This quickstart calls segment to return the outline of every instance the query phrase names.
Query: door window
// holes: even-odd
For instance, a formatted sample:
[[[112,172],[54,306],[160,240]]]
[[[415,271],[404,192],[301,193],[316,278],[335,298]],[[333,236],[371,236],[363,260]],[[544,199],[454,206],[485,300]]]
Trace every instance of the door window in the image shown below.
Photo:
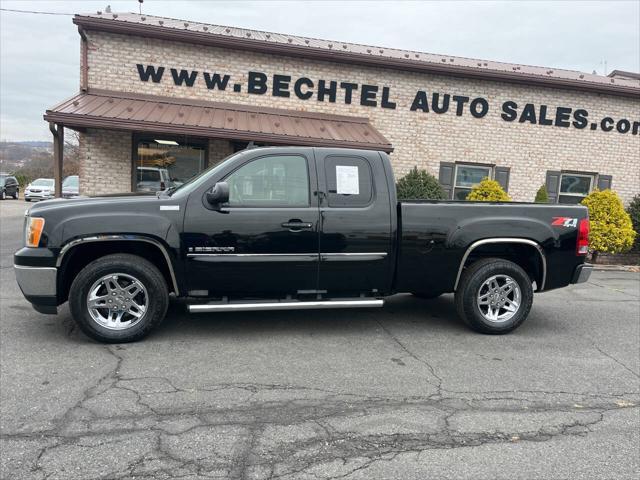
[[[310,196],[309,177],[307,161],[304,157],[296,155],[273,155],[259,158],[244,165],[224,179],[229,184],[229,206],[234,207],[306,207],[310,205]]]
[[[328,156],[324,161],[327,186],[328,202],[329,207],[362,207],[367,206],[372,202],[373,188],[372,175],[370,166],[368,161],[363,158],[356,157],[334,156]]]

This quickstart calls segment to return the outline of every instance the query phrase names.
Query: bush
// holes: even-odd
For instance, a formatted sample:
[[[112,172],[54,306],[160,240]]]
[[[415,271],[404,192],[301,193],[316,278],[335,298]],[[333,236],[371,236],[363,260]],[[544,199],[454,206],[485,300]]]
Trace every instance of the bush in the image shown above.
[[[438,200],[445,199],[445,195],[443,190],[439,183],[437,178],[424,170],[419,170],[415,166],[410,172],[399,180],[396,185],[398,199],[402,200],[411,199],[429,199]]]
[[[640,251],[640,194],[636,194],[632,200],[627,210],[627,212],[631,218],[632,226],[636,234],[635,241],[633,247],[633,251]]]
[[[537,203],[548,203],[549,201],[548,193],[546,189],[546,186],[543,184],[538,190],[536,194],[534,202]]]
[[[497,202],[502,201],[512,201],[506,192],[505,192],[497,181],[484,178],[480,183],[474,186],[466,198],[469,201],[493,201]]]
[[[625,210],[622,202],[616,193],[609,189],[601,191],[595,190],[580,203],[588,207],[591,227],[589,241],[590,249],[596,252],[617,253],[625,252],[632,247],[635,236],[630,216]]]

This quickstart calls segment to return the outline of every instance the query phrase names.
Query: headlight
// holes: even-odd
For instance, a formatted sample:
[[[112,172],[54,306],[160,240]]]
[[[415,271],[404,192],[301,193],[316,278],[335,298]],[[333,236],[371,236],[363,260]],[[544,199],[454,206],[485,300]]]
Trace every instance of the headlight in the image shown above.
[[[28,247],[38,247],[39,245],[43,229],[45,222],[44,218],[34,217],[28,217],[27,222],[25,234],[25,245]]]

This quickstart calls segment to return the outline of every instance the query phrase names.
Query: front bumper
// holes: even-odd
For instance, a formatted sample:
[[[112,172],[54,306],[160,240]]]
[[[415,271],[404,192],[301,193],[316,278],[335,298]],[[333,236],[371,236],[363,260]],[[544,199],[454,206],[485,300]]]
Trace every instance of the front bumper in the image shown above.
[[[593,270],[593,264],[583,263],[585,264],[578,265],[575,270],[573,276],[571,283],[574,284],[587,282]]]
[[[57,314],[57,268],[53,267],[41,267],[20,265],[14,264],[14,270],[17,282],[24,296],[33,306],[35,310],[42,313],[53,314]]]
[[[40,193],[26,192],[24,193],[24,197],[25,199],[34,200],[45,200],[52,199],[54,198],[54,194],[46,193]]]

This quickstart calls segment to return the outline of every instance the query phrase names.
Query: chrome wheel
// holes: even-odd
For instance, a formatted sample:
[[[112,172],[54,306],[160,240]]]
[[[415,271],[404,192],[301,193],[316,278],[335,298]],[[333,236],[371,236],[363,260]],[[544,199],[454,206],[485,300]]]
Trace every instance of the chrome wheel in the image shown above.
[[[148,309],[149,298],[145,286],[137,279],[130,275],[122,273],[114,273],[103,276],[92,285],[87,296],[86,304],[89,314],[96,323],[110,330],[122,330],[130,328],[142,320]]]
[[[499,323],[505,322],[512,318],[519,310],[521,303],[521,291],[517,282],[511,277],[507,275],[499,274],[490,277],[482,284],[477,294],[477,305],[482,315],[488,322]]]

